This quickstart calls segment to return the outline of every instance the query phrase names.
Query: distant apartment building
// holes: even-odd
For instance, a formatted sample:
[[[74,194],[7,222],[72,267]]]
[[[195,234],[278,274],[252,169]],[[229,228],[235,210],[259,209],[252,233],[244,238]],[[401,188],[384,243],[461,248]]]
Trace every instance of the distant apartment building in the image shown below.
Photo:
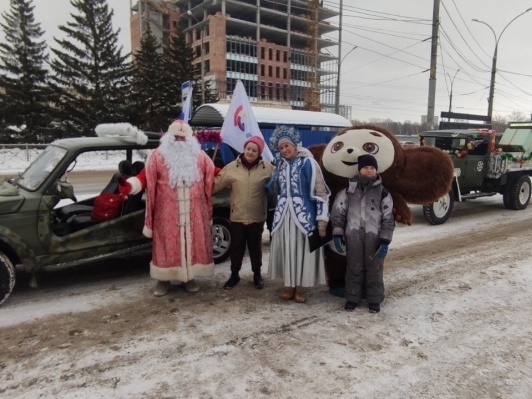
[[[328,21],[338,16],[340,11],[323,7],[323,1],[313,0],[304,1],[294,0],[143,0],[131,5],[131,32],[133,53],[139,48],[141,36],[149,23],[152,32],[164,43],[181,27],[194,51],[195,57],[194,62],[199,63],[202,76],[217,92],[220,99],[229,99],[238,80],[242,81],[251,102],[278,107],[289,107],[293,109],[307,109],[334,112],[338,70],[338,58],[333,54],[338,52],[338,26]],[[350,107],[339,106],[339,113],[350,120]]]

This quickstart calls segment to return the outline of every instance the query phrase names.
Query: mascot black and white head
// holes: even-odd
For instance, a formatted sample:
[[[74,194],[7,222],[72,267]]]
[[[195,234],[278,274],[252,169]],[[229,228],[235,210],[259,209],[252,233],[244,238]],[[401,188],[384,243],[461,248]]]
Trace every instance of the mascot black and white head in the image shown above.
[[[358,174],[358,165],[357,161],[359,156],[367,154],[373,155],[376,159],[379,166],[379,172],[383,172],[390,168],[394,161],[396,151],[393,142],[385,135],[381,132],[371,129],[357,129],[355,134],[351,134],[348,129],[342,134],[335,136],[327,145],[323,154],[323,166],[326,170],[335,175],[347,178],[351,178]]]

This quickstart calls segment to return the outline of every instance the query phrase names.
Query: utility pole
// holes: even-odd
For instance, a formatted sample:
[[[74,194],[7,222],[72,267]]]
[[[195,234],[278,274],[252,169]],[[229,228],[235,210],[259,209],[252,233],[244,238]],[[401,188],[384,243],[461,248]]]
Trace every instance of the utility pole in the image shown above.
[[[335,114],[339,114],[340,102],[340,88],[341,60],[342,38],[342,31],[343,27],[342,23],[343,13],[343,0],[340,0],[340,4],[339,27],[339,34],[338,39],[339,43],[338,47],[337,76],[337,82],[335,94]]]
[[[432,31],[431,52],[431,63],[430,68],[429,89],[428,101],[427,118],[427,122],[429,130],[434,128],[434,113],[435,105],[436,83],[437,52],[439,29],[439,16],[440,0],[434,0],[433,19]]]

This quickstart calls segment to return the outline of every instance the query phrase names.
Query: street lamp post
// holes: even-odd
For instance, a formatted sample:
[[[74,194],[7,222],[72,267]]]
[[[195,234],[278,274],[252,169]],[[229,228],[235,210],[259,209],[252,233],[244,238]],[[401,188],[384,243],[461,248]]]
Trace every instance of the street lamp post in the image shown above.
[[[453,87],[455,78],[457,74],[460,70],[459,68],[455,73],[452,79],[452,81],[449,74],[446,74],[450,77],[449,78],[451,81],[450,97],[449,104],[449,115],[452,111],[452,105]],[[450,120],[450,115],[449,117],[449,122]]]
[[[201,25],[200,38],[201,44],[200,43],[200,48],[201,56],[200,54],[201,82],[201,96],[202,104],[206,103],[205,102],[205,78],[204,55],[204,26],[190,10],[188,10],[186,15],[193,17],[199,25]]]
[[[338,69],[337,80],[335,96],[335,113],[339,115],[340,101],[340,82],[341,66],[343,61],[351,52],[355,50],[358,46],[354,46],[351,50],[346,53],[341,59],[338,59]]]
[[[495,81],[497,61],[498,46],[502,35],[509,25],[513,22],[518,18],[528,12],[532,10],[532,8],[529,8],[512,19],[508,23],[501,32],[498,37],[492,27],[487,23],[483,21],[476,19],[472,19],[472,21],[480,23],[486,25],[492,32],[494,36],[495,42],[495,46],[493,58],[492,63],[491,76],[489,96],[488,115],[490,119],[492,118],[494,97]]]

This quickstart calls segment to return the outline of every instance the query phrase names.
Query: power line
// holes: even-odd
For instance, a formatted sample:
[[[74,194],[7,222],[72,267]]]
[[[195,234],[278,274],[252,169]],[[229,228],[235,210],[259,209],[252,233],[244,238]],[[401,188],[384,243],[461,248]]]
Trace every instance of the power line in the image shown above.
[[[488,68],[491,68],[479,58],[466,40],[462,34],[460,30],[449,13],[443,1],[444,0],[440,0],[443,7],[449,18],[459,35],[462,39],[471,52],[482,64]]]

